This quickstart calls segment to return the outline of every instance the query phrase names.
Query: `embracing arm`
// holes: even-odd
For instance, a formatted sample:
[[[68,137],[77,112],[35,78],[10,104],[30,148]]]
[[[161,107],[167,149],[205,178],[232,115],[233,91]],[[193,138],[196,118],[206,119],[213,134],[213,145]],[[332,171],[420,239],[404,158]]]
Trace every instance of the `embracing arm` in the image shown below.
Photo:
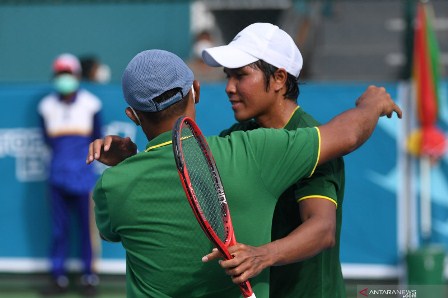
[[[133,143],[129,137],[123,138],[119,136],[112,135],[108,135],[102,139],[97,139],[89,144],[89,148],[88,155],[87,153],[86,163],[89,164],[96,160],[106,165],[110,166],[114,166],[121,162],[127,158],[136,154],[137,152],[137,147],[135,143]]]
[[[386,116],[390,119],[395,111],[400,119],[403,113],[391,98],[389,93],[382,87],[369,86],[365,92],[360,96],[356,102],[356,107],[340,114],[327,123],[319,127],[321,141],[320,150],[320,155],[318,164],[321,164],[332,159],[345,155],[357,149],[370,137],[374,130],[380,117]]]
[[[271,266],[276,266],[288,264],[301,261],[312,257],[318,254],[325,249],[333,247],[335,243],[336,221],[336,205],[332,202],[328,200],[317,198],[310,198],[300,202],[300,216],[303,223],[285,237],[274,241],[265,245],[265,249],[270,252],[269,262],[271,262]]]
[[[386,115],[390,118],[395,111],[400,119],[401,117],[401,110],[393,101],[390,96],[383,87],[369,86],[365,92],[358,99],[356,103],[356,107],[345,112],[335,117],[328,123],[319,127],[321,144],[318,164],[322,164],[327,161],[347,154],[353,151],[362,145],[370,136],[375,128],[379,118]],[[122,138],[118,136],[107,136],[103,139],[98,139],[91,143],[87,157],[86,162],[90,163],[97,160],[107,165],[111,166],[115,165],[129,157],[136,154],[137,148],[135,144],[128,138]]]
[[[285,237],[258,247],[243,244],[239,243],[229,248],[229,252],[235,257],[230,260],[220,260],[220,266],[224,268],[227,275],[231,276],[233,282],[237,284],[245,281],[257,275],[266,268],[273,266],[280,266],[305,260],[314,256],[323,250],[332,247],[335,242],[336,216],[335,205],[329,201],[320,199],[308,199],[301,203],[301,209],[300,213],[304,222],[289,234]],[[214,251],[203,258],[204,262],[222,257],[215,248]]]

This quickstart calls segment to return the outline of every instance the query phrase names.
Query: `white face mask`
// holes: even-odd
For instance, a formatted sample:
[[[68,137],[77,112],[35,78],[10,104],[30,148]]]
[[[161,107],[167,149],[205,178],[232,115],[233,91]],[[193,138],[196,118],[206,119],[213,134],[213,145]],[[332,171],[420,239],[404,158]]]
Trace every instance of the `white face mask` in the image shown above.
[[[205,49],[213,47],[214,45],[211,41],[205,40],[200,40],[196,42],[193,47],[193,53],[194,57],[202,59],[202,53]]]
[[[194,104],[195,102],[195,96],[196,98],[195,93],[195,89],[194,91],[193,84],[191,88],[193,99]]]
[[[136,125],[141,126],[141,122],[135,110],[131,107],[130,108],[131,110],[137,120],[138,124]]]
[[[111,77],[111,71],[109,66],[104,64],[102,64],[97,67],[94,77],[94,80],[99,83],[104,84],[108,83],[110,81]]]

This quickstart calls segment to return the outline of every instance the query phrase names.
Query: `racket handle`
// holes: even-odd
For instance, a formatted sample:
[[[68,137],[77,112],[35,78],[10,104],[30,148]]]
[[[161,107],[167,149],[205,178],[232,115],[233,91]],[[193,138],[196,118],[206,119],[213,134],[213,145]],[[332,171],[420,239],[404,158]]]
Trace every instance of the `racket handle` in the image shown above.
[[[248,281],[241,283],[239,286],[241,291],[243,295],[243,297],[248,298],[256,298],[256,297],[253,291],[249,282],[250,281]]]

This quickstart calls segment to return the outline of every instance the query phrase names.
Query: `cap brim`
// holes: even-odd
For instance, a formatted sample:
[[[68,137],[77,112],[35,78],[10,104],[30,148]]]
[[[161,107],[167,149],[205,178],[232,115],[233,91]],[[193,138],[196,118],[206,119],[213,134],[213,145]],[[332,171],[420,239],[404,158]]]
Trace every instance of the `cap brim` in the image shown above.
[[[239,49],[229,45],[215,47],[206,49],[202,52],[202,57],[205,63],[210,66],[215,67],[222,66],[228,68],[237,68],[245,66],[260,59],[251,55]]]

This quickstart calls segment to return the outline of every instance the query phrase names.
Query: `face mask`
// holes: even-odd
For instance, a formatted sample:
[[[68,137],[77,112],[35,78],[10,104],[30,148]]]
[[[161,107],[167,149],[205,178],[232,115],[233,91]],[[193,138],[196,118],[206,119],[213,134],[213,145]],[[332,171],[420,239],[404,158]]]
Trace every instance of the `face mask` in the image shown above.
[[[138,123],[137,126],[141,126],[141,122],[137,114],[133,108],[131,106],[130,108],[136,119]]]
[[[193,84],[191,88],[193,99],[194,104],[195,102],[195,89],[194,91]]]
[[[214,45],[213,43],[207,40],[199,40],[201,41],[197,41],[193,46],[193,55],[197,58],[203,59],[202,58],[202,53],[205,49],[213,47]]]
[[[58,75],[54,80],[54,86],[56,90],[59,94],[66,95],[74,92],[78,90],[79,84],[79,80],[74,76],[70,74],[61,74],[63,75]]]
[[[97,69],[94,76],[94,80],[99,83],[104,84],[108,83],[110,81],[111,77],[111,72],[110,67],[104,64],[101,64]]]

